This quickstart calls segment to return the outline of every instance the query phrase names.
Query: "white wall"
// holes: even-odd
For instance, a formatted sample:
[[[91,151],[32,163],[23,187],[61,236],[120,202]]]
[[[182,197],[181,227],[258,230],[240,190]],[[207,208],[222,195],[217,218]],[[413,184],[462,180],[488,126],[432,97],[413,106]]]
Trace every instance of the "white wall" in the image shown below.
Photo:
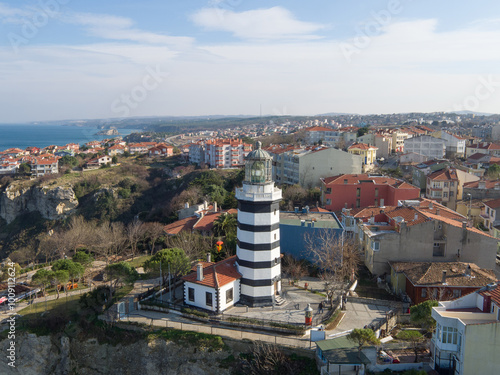
[[[279,222],[279,210],[277,210],[276,215],[273,213],[255,213],[243,212],[238,209],[238,220],[240,223],[252,225],[271,225]]]
[[[215,289],[205,286],[188,282],[184,282],[184,298],[186,304],[212,311],[216,311],[216,302]],[[212,307],[206,305],[206,292],[212,293]],[[189,301],[189,297],[188,288],[193,288],[195,292],[195,301]]]
[[[271,232],[252,232],[241,230],[238,227],[237,232],[237,237],[240,241],[249,243],[258,244],[270,244],[280,239],[280,232],[279,228]]]
[[[223,311],[228,308],[232,306],[239,301],[240,297],[240,280],[236,280],[232,282],[225,285],[220,288],[220,299],[219,304],[220,302],[220,311]],[[226,303],[226,291],[230,289],[233,288],[233,301]]]
[[[279,276],[281,272],[280,263],[271,268],[255,269],[248,268],[243,266],[239,266],[239,271],[243,276],[245,278],[255,280],[270,280],[277,276]]]
[[[274,292],[274,287],[273,285],[269,286],[256,287],[252,287],[242,284],[241,285],[241,294],[250,296],[254,297],[273,296]]]
[[[270,261],[280,257],[280,246],[274,249],[269,251],[256,251],[241,249],[237,245],[237,253],[239,258],[245,260],[254,262],[265,261]]]

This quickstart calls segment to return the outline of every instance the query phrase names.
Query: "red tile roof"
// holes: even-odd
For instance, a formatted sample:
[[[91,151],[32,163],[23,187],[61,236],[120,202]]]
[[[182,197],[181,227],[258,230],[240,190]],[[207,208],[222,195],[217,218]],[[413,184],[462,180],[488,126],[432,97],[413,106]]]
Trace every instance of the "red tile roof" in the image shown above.
[[[344,180],[347,180],[347,184],[351,185],[353,184],[357,184],[368,181],[380,185],[389,185],[393,186],[397,188],[408,189],[419,189],[414,186],[393,178],[385,176],[371,176],[367,174],[343,174],[341,175],[329,177],[322,179],[325,185],[343,185],[345,184]]]
[[[379,148],[363,143],[355,143],[348,147],[348,150],[354,149],[367,150],[376,150]]]
[[[194,225],[199,219],[198,217],[194,216],[179,220],[173,223],[169,224],[164,227],[164,231],[168,234],[173,235],[177,234],[182,231],[189,230],[187,231],[192,231]]]
[[[479,294],[483,296],[487,295],[491,296],[491,300],[495,302],[500,309],[500,284],[497,283],[496,287],[493,288],[486,291],[484,291],[480,293]]]
[[[500,180],[484,180],[480,181],[475,181],[464,183],[464,188],[478,188],[480,182],[484,182],[485,184],[485,189],[492,189],[494,188],[496,184],[500,184]]]
[[[316,126],[312,127],[305,129],[305,131],[332,131],[335,129],[324,127],[319,126]]]
[[[456,170],[452,169],[443,169],[434,172],[427,177],[431,180],[440,181],[458,180],[458,177],[456,173]]]
[[[494,199],[492,200],[491,200],[484,202],[485,205],[491,208],[495,208],[495,209],[500,207],[500,199]]]
[[[402,272],[413,285],[426,286],[433,286],[438,285],[442,286],[443,271],[446,271],[446,285],[457,287],[482,287],[497,280],[494,271],[490,270],[482,269],[473,263],[455,262],[389,262],[392,268],[397,272]],[[470,276],[465,276],[466,270],[470,264]]]
[[[213,264],[203,263],[203,280],[199,281],[197,279],[197,272],[195,271],[190,273],[181,278],[183,280],[189,282],[214,288],[219,288],[242,277],[242,275],[238,272],[236,264],[236,255]]]

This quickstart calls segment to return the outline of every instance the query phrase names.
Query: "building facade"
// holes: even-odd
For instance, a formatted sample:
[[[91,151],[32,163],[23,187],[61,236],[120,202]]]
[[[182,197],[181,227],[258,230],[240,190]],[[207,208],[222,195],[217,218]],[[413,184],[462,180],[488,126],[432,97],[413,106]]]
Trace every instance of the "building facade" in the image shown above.
[[[446,148],[444,140],[428,135],[423,135],[409,138],[404,141],[404,153],[414,153],[426,156],[430,158],[439,159],[444,157]]]
[[[325,208],[330,211],[339,211],[345,208],[356,208],[372,206],[393,206],[397,205],[399,200],[405,200],[418,198],[420,194],[420,190],[414,186],[399,180],[389,177],[377,175],[359,174],[345,174],[322,179],[322,203]]]
[[[476,292],[455,300],[440,302],[438,307],[433,307],[431,315],[436,321],[436,327],[431,342],[431,366],[440,373],[446,372],[453,375],[497,374],[500,367],[500,358],[498,350],[500,346],[500,288],[498,284],[493,283]]]

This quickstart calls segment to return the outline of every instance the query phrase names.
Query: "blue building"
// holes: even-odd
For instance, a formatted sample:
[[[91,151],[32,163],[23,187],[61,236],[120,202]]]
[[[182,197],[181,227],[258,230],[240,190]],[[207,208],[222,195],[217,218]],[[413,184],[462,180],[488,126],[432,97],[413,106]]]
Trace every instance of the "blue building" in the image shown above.
[[[319,241],[326,236],[321,235],[328,231],[332,234],[331,239],[341,238],[344,232],[344,228],[336,215],[332,212],[312,212],[306,209],[290,212],[280,212],[280,244],[282,253],[289,254],[297,258],[312,261],[313,259],[308,249],[310,241]]]

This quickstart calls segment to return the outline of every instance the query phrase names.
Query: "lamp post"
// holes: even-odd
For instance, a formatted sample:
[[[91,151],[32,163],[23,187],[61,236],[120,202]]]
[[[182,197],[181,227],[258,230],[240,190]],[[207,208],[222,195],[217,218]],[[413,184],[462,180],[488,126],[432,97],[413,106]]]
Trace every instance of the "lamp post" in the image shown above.
[[[472,217],[471,208],[472,210],[471,206],[472,196],[470,193],[465,194],[469,197],[469,204],[468,217],[469,221],[472,221]],[[471,224],[472,226],[472,223]]]

